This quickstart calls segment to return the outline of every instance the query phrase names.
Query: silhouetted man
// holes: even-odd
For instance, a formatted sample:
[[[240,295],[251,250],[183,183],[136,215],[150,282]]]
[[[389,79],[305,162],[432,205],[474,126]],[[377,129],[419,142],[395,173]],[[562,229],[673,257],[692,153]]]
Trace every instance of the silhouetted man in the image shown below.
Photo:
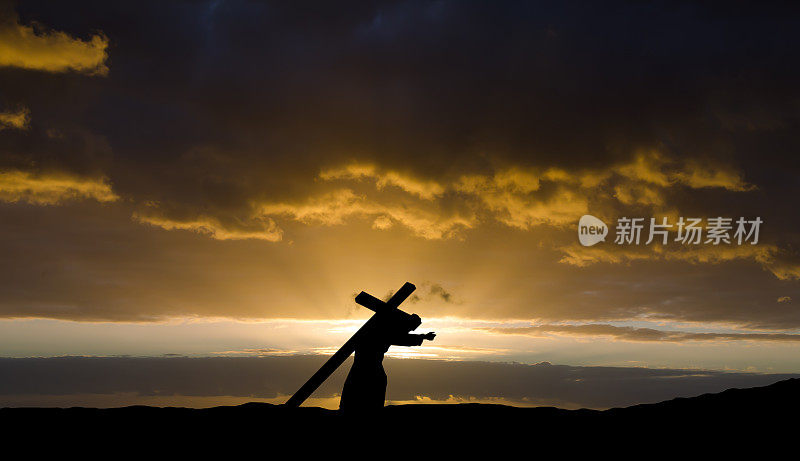
[[[415,314],[410,315],[401,311],[396,311],[387,315],[356,344],[354,362],[344,384],[340,402],[340,410],[351,412],[358,412],[380,410],[384,405],[387,383],[387,378],[382,363],[385,354],[391,345],[408,346],[420,346],[424,340],[433,340],[436,333],[418,334],[411,334],[421,323],[420,317]]]

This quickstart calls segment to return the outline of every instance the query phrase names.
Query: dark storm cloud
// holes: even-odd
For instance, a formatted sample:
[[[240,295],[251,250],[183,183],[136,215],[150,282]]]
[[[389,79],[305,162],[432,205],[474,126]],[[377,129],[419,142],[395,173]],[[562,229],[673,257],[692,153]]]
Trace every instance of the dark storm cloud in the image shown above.
[[[748,387],[766,385],[795,375],[738,373],[698,370],[563,366],[546,363],[531,365],[500,363],[386,359],[386,369],[390,377],[387,398],[391,400],[413,400],[418,396],[441,400],[451,398],[503,398],[511,402],[572,407],[604,408],[659,401],[681,396],[687,397],[709,392],[718,392],[731,387]],[[0,359],[0,405],[12,405],[16,396],[57,395],[134,393],[142,395],[273,397],[292,394],[325,359],[321,355],[253,358],[100,358],[81,357]],[[346,373],[347,365],[342,367],[315,393],[315,397],[332,397],[339,393]]]
[[[792,133],[797,120],[795,16],[780,5],[739,6],[725,10],[690,3],[592,4],[469,2],[371,2],[337,5],[326,3],[183,2],[58,4],[33,1],[17,6],[23,19],[34,19],[74,34],[101,29],[110,41],[109,78],[75,80],[66,96],[30,102],[34,118],[41,104],[58,108],[85,91],[94,93],[78,107],[53,115],[52,124],[76,119],[109,139],[117,160],[107,168],[117,191],[138,201],[158,201],[167,217],[186,220],[193,215],[210,215],[232,228],[253,200],[292,198],[305,193],[320,168],[355,158],[433,179],[469,172],[486,172],[503,165],[594,166],[630,156],[635,148],[660,146],[672,155],[710,157],[745,168],[748,178],[763,188],[788,174],[761,167],[765,161],[778,160],[792,172],[798,164],[785,156],[799,146]],[[5,91],[22,95],[43,84],[15,74],[2,77]]]

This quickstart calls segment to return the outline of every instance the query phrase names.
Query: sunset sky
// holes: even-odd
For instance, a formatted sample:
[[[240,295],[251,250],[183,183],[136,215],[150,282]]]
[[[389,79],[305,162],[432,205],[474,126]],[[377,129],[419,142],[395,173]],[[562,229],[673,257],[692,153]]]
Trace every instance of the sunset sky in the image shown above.
[[[284,357],[331,353],[371,314],[352,300],[362,290],[383,298],[408,281],[417,284],[416,295],[400,307],[423,317],[422,331],[437,331],[437,339],[418,348],[393,347],[389,356],[479,361],[768,373],[800,373],[800,158],[799,15],[788,6],[700,6],[687,2],[255,2],[65,2],[28,0],[0,7],[0,357],[111,356]],[[621,245],[614,243],[614,225],[620,217],[762,219],[758,244],[684,245],[679,242]],[[612,226],[607,241],[585,248],[578,243],[577,222],[588,213]]]

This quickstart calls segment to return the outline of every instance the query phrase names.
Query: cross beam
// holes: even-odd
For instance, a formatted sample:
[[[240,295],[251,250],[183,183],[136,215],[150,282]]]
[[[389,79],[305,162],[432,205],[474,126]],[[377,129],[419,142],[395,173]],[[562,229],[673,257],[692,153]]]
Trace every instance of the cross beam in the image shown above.
[[[380,316],[397,308],[416,288],[413,284],[406,282],[386,303],[362,291],[355,299],[357,303],[375,312],[371,318],[331,357],[321,367],[284,405],[298,407],[334,372],[354,351],[359,340],[371,327],[377,323]]]

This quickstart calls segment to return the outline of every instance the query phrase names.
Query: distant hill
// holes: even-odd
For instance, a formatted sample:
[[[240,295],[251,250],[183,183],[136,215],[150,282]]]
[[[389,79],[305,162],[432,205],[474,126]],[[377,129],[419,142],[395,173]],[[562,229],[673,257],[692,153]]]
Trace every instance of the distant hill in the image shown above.
[[[629,443],[642,443],[641,434],[650,434],[654,437],[706,434],[719,430],[724,432],[739,431],[750,433],[767,430],[774,426],[794,427],[791,423],[800,408],[800,379],[788,379],[768,386],[743,389],[730,389],[720,393],[606,410],[566,410],[549,407],[525,408],[487,404],[417,405],[386,406],[380,414],[351,417],[320,408],[293,408],[261,403],[204,409],[168,408],[137,406],[109,409],[75,408],[0,408],[0,425],[10,428],[9,437],[16,432],[55,435],[71,440],[84,440],[88,437],[97,441],[137,440],[141,442],[180,440],[190,437],[192,441],[257,440],[267,437],[274,442],[301,439],[313,444],[339,436],[346,440],[362,437],[411,437],[407,442],[413,446],[444,440],[481,444],[494,440],[562,441],[574,438],[623,438]],[[317,445],[304,448],[323,449]]]

